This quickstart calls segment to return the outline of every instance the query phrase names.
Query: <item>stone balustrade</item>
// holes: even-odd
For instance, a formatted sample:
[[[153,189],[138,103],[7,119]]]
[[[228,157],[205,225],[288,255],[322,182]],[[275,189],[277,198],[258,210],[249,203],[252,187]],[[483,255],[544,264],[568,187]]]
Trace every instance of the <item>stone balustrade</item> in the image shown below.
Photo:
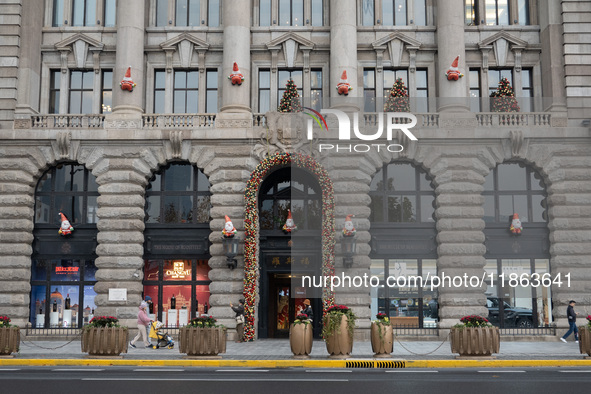
[[[144,128],[152,129],[161,128],[213,128],[215,124],[216,114],[149,114],[142,116],[143,121],[142,123]]]
[[[58,128],[103,128],[104,124],[104,115],[100,114],[83,115],[61,114],[51,114],[47,115],[38,115],[32,116],[31,128],[35,129]]]

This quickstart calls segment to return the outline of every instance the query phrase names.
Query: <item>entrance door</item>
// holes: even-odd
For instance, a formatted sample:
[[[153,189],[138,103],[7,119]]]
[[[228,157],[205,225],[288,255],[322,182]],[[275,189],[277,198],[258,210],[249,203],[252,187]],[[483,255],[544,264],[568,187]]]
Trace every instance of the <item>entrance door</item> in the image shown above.
[[[269,335],[272,338],[287,338],[289,335],[289,326],[294,321],[296,314],[296,305],[303,302],[303,299],[297,299],[292,297],[290,279],[288,274],[269,274],[269,309],[268,307]]]

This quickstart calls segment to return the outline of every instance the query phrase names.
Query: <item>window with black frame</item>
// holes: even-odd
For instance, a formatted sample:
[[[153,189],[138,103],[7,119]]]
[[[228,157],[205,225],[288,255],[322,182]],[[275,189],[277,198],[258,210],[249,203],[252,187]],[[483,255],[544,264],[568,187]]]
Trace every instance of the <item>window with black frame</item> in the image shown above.
[[[548,231],[547,196],[545,183],[536,170],[522,163],[509,162],[500,164],[485,177],[484,190],[484,213],[486,244],[487,248],[485,269],[487,276],[493,278],[486,291],[490,322],[502,328],[517,328],[548,327],[553,323],[551,292],[551,287],[541,286],[522,286],[528,281],[550,275],[550,256],[548,248]],[[500,281],[501,275],[506,280]],[[529,243],[527,239],[536,240]],[[517,280],[509,282],[512,278]]]
[[[374,176],[370,185],[371,209],[370,220],[372,240],[371,265],[371,273],[380,279],[380,286],[371,288],[372,314],[385,313],[390,317],[393,327],[406,328],[436,328],[438,319],[437,291],[429,288],[431,278],[437,273],[436,260],[435,221],[434,212],[435,194],[431,179],[423,169],[408,163],[391,163],[386,165]]]
[[[188,320],[201,314],[208,314],[209,305],[209,285],[208,244],[201,248],[196,247],[203,239],[207,239],[210,233],[209,229],[211,202],[210,182],[201,170],[191,164],[178,162],[166,165],[153,175],[146,189],[146,204],[145,209],[146,239],[149,244],[158,241],[158,245],[154,247],[147,246],[144,267],[144,296],[149,296],[152,302],[148,304],[153,319],[157,319],[170,327],[177,327],[186,324]]]
[[[322,212],[322,195],[317,182],[311,182],[312,176],[296,168],[287,167],[273,172],[264,182],[259,193],[259,206],[260,226],[261,230],[281,230],[288,216],[288,210],[292,212],[292,217],[299,230],[317,230],[321,228]]]
[[[45,172],[38,182],[35,190],[34,233],[35,237],[31,273],[31,286],[30,323],[37,328],[59,328],[80,327],[91,319],[96,306],[94,301],[96,294],[94,290],[96,266],[94,262],[95,256],[98,187],[94,175],[82,165],[68,163],[56,166]],[[62,219],[61,212],[74,228],[72,235],[67,238],[58,235]]]

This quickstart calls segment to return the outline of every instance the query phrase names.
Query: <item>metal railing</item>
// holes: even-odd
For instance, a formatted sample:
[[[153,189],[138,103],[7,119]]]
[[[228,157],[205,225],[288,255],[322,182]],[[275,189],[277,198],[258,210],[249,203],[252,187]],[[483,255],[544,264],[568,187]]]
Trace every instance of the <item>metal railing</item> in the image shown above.
[[[415,326],[393,325],[394,334],[398,336],[417,336],[415,337],[424,336],[439,336],[439,328],[422,328]]]
[[[52,114],[48,115],[36,115],[32,116],[32,129],[59,128],[103,128],[104,122],[104,115],[100,114],[88,115],[73,115],[69,114],[65,115],[59,114]]]
[[[143,128],[153,129],[160,128],[211,128],[215,127],[216,114],[148,114],[142,116],[143,123],[142,121]]]
[[[70,328],[72,327],[64,328],[60,327],[52,328],[40,328],[34,327],[28,324],[25,328],[25,336],[58,336],[71,337],[80,335],[82,328]]]
[[[541,327],[523,328],[513,327],[511,328],[500,328],[500,334],[510,336],[556,336],[556,327]]]

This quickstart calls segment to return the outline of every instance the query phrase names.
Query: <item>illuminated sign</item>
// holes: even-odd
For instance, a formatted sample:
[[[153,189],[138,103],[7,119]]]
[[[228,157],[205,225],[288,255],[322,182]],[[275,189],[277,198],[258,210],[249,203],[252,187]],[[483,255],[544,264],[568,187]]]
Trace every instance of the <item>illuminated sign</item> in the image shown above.
[[[55,267],[55,273],[58,274],[74,274],[78,273],[79,269],[79,267]]]
[[[185,270],[185,266],[183,261],[177,261],[173,262],[173,270],[168,270],[166,271],[166,275],[173,279],[183,279],[191,276],[191,270],[189,269]]]

